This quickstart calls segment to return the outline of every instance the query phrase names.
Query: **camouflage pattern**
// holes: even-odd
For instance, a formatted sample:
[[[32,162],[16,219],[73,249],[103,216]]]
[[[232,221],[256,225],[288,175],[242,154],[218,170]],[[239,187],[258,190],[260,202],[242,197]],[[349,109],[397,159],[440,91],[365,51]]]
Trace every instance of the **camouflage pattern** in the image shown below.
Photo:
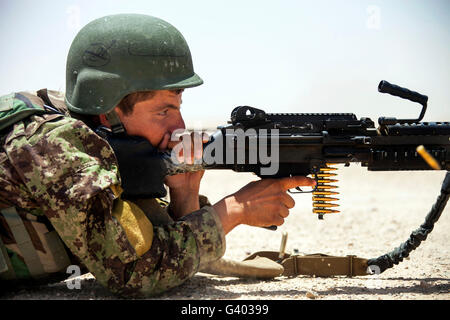
[[[119,295],[138,297],[154,295],[179,285],[194,275],[202,266],[220,258],[225,253],[225,236],[217,213],[208,205],[176,222],[168,218],[166,224],[154,223],[154,235],[151,249],[139,257],[129,242],[122,227],[111,214],[116,198],[111,186],[120,185],[120,176],[114,153],[108,144],[81,121],[59,114],[34,115],[14,125],[12,129],[0,138],[0,209],[15,206],[25,223],[28,216],[39,216],[49,221],[70,251],[96,278],[100,283]],[[0,215],[0,234],[5,245],[10,251],[14,251],[14,239]],[[150,210],[165,211],[161,206],[148,206],[142,209],[153,223]],[[63,108],[63,103],[53,100],[57,94],[53,92],[52,101],[58,109]],[[32,96],[34,104],[38,98]],[[43,249],[35,244],[38,251]]]
[[[183,162],[175,162],[172,160],[172,156],[170,152],[165,152],[161,154],[161,161],[163,161],[165,168],[167,177],[168,176],[175,175],[188,172],[194,172],[198,171],[205,170],[205,164],[203,163],[196,163],[190,164]]]

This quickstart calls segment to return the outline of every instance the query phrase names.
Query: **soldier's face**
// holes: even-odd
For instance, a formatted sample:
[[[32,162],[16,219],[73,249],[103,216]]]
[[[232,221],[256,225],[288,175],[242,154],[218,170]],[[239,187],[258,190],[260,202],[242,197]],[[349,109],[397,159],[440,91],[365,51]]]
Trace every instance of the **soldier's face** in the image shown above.
[[[128,115],[124,115],[119,108],[115,109],[119,116],[126,130],[129,135],[140,136],[145,138],[154,146],[162,150],[173,147],[178,142],[171,142],[170,139],[172,132],[177,129],[185,129],[185,124],[180,112],[180,108],[182,101],[182,92],[178,93],[174,91],[164,90],[157,90],[152,98],[139,102],[134,105],[133,112]]]

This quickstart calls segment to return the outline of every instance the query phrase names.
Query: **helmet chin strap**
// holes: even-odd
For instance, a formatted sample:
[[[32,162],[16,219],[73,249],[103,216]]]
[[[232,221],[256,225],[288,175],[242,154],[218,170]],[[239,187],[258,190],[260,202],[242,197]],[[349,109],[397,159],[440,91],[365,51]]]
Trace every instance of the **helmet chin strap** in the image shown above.
[[[106,117],[111,126],[111,129],[114,134],[126,134],[126,131],[118,115],[113,108],[112,110],[105,114]]]

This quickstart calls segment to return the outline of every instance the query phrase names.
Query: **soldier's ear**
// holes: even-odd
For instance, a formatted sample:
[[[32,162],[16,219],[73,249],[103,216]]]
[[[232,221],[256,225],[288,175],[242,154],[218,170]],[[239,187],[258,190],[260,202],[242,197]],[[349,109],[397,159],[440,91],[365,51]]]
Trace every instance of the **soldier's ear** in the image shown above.
[[[103,125],[109,128],[111,127],[109,121],[107,119],[105,114],[101,114],[99,115],[100,123]]]

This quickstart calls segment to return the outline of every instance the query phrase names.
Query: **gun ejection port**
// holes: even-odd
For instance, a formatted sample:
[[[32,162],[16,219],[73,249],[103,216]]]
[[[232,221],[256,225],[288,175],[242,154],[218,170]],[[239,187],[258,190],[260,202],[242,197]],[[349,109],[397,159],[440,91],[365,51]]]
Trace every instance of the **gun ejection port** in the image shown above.
[[[372,141],[371,137],[365,136],[357,136],[351,139],[357,143],[367,144],[371,144],[371,139]]]

